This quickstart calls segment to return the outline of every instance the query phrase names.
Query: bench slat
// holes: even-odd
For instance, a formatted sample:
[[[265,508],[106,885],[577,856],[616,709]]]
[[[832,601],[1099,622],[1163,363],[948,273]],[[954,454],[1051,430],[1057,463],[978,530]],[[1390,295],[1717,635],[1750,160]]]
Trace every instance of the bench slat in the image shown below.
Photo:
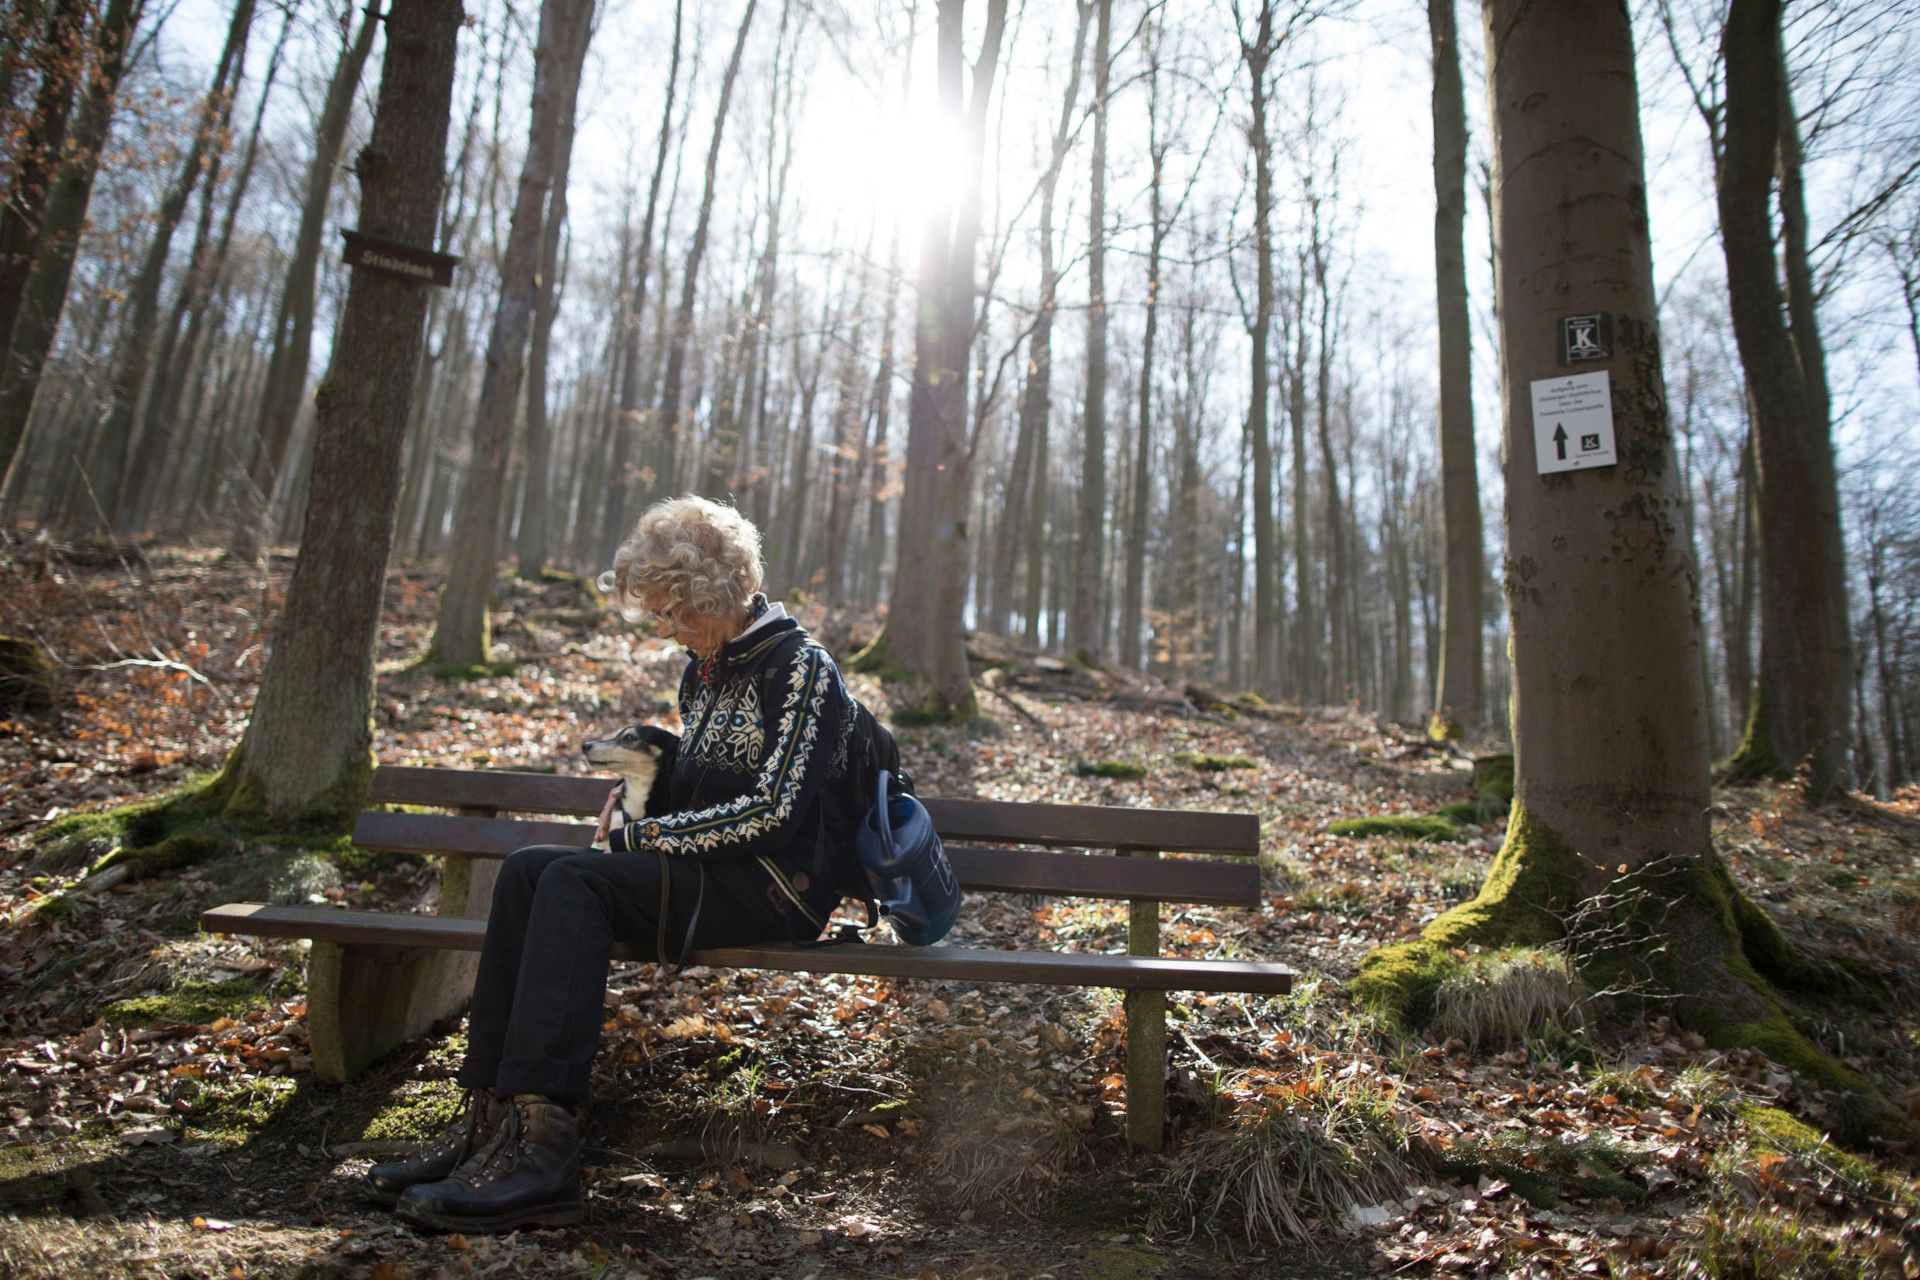
[[[1248,856],[1258,854],[1259,820],[1252,814],[993,801],[939,797],[921,798],[943,839]],[[611,782],[607,778],[381,765],[371,779],[371,800],[377,803],[489,808],[515,812],[598,815]]]
[[[1284,994],[1291,989],[1293,973],[1273,963],[1074,953],[868,945],[807,949],[770,945],[695,950],[688,963],[718,967],[1112,988],[1135,990],[1184,990]],[[312,907],[233,903],[203,911],[199,923],[209,932],[325,940],[341,944],[479,950],[486,922],[469,918],[404,915]],[[616,957],[632,958],[616,948]]]
[[[1132,898],[1220,905],[1257,906],[1260,900],[1259,867],[1249,861],[1221,862],[1133,858],[949,845],[946,852],[965,888],[1118,899]],[[412,813],[362,813],[356,822],[353,839],[356,846],[392,852],[495,858],[534,844],[589,845],[593,832],[591,825]]]

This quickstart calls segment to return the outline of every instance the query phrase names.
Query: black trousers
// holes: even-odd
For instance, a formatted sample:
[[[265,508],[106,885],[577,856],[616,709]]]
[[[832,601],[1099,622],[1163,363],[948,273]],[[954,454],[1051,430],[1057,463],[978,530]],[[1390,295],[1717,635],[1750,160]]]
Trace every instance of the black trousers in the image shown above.
[[[465,1087],[492,1087],[499,1095],[538,1094],[570,1106],[586,1101],[601,1028],[611,945],[620,941],[656,960],[663,862],[669,862],[668,948],[679,949],[698,893],[702,895],[693,944],[704,948],[788,939],[788,923],[767,892],[768,875],[752,860],[696,865],[650,852],[616,853],[562,846],[534,846],[509,855],[497,877],[471,1005],[468,1052],[458,1078]]]

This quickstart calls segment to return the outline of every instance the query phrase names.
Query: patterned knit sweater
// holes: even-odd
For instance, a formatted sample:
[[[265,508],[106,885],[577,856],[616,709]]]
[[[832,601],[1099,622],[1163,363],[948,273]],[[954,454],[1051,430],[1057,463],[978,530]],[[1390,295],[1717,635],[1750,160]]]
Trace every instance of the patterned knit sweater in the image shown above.
[[[672,780],[673,812],[630,822],[610,832],[613,851],[649,850],[673,857],[713,861],[754,859],[767,871],[781,895],[821,922],[839,895],[822,872],[831,865],[831,846],[849,841],[861,815],[848,812],[844,797],[849,741],[854,722],[852,700],[830,655],[789,617],[779,617],[727,643],[705,677],[697,661],[689,662],[678,692],[683,735]]]

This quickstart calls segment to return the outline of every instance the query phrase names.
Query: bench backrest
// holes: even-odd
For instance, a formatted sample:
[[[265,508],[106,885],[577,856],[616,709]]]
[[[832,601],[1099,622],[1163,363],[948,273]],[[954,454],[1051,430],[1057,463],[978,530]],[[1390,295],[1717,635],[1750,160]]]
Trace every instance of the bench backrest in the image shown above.
[[[963,887],[1099,898],[1122,898],[1253,906],[1259,902],[1258,821],[1254,815],[922,797]],[[366,812],[355,825],[354,842],[362,848],[500,858],[522,846],[545,843],[587,845],[592,837],[591,824],[504,819],[498,813],[597,816],[611,784],[608,778],[394,766],[381,766],[373,775],[369,796],[373,802],[454,808],[462,815]],[[1112,854],[1201,854],[1232,859],[1224,862],[1120,856]],[[1010,844],[1044,846],[1039,849],[1006,848]],[[1098,850],[1093,853],[1057,852],[1063,849]]]

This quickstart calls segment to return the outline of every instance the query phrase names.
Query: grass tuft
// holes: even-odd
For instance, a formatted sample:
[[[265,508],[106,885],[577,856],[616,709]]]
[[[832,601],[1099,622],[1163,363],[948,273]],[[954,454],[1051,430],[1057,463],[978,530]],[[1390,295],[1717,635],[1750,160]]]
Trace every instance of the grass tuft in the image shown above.
[[[1404,1139],[1392,1122],[1388,1104],[1362,1086],[1335,1085],[1316,1079],[1299,1096],[1265,1097],[1224,1126],[1203,1133],[1177,1155],[1163,1185],[1157,1225],[1186,1232],[1238,1236],[1252,1245],[1314,1244],[1312,1224],[1343,1223],[1351,1209],[1399,1198],[1415,1178],[1404,1154]]]
[[[1432,1030],[1444,1037],[1458,1037],[1473,1050],[1510,1045],[1549,1027],[1565,1027],[1577,1021],[1585,991],[1564,953],[1554,950],[1521,948],[1486,954],[1472,954],[1440,980],[1436,993]]]

